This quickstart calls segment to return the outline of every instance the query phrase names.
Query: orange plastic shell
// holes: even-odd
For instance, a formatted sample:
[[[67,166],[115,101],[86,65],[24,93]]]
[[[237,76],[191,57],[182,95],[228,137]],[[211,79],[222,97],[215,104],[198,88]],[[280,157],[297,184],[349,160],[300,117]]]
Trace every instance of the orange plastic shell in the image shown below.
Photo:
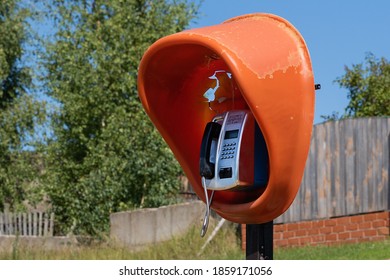
[[[140,65],[138,80],[139,95],[146,112],[172,150],[197,194],[204,201],[204,194],[199,173],[199,158],[201,142],[205,126],[216,113],[234,109],[250,109],[260,127],[265,139],[269,156],[269,180],[266,187],[248,192],[242,191],[217,191],[211,206],[217,213],[228,220],[239,223],[251,224],[271,221],[286,211],[296,196],[303,174],[309,148],[314,114],[314,81],[309,52],[301,35],[289,22],[282,18],[271,14],[251,14],[234,18],[218,25],[189,30],[164,37],[153,44],[145,53]],[[214,100],[207,100],[203,95],[209,88],[217,88]]]

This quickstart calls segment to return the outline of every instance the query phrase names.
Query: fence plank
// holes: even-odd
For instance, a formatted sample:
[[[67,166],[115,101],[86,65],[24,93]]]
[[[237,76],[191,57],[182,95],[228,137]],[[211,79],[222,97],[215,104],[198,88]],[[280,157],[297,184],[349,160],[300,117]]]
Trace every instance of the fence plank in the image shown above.
[[[8,234],[12,235],[13,233],[14,235],[13,222],[13,216],[11,212],[6,212],[7,219],[7,223],[8,231],[7,229]]]
[[[24,236],[28,235],[27,230],[27,215],[26,213],[22,213],[23,226],[22,235]]]
[[[49,230],[49,236],[53,236],[54,234],[54,213],[51,213],[50,217]]]
[[[33,212],[32,215],[33,213],[33,222],[32,226],[33,230],[33,235],[35,236],[39,235],[38,234],[37,226],[38,222],[37,212]]]
[[[18,212],[17,215],[17,223],[18,227],[16,233],[16,234],[21,235],[22,235],[22,218],[21,218],[22,216],[20,212]]]
[[[46,213],[44,213],[44,225],[43,236],[48,236],[48,227],[49,221],[48,214]]]
[[[3,213],[0,213],[0,235],[4,235],[5,234],[4,227],[4,222]]]
[[[6,235],[8,234],[7,219],[6,212],[3,212],[3,234]]]
[[[42,229],[43,219],[42,220],[43,213],[41,212],[39,212],[37,213],[39,218],[38,219],[38,225],[37,223],[38,231],[38,236],[43,236],[42,230],[43,228]]]
[[[390,122],[382,122],[382,136],[383,138],[387,138],[387,146],[386,144],[384,145],[383,160],[383,164],[381,177],[383,181],[381,184],[383,187],[383,189],[380,194],[378,192],[379,199],[378,199],[383,205],[387,205],[387,209],[390,209],[390,178],[389,180],[390,172]],[[386,186],[387,183],[387,188]]]
[[[331,170],[331,193],[333,210],[331,215],[337,216],[341,216],[345,214],[345,202],[337,197],[344,197],[345,191],[341,182],[340,168],[341,164],[340,159],[340,133],[338,127],[340,122],[331,122],[333,131],[332,135],[332,139],[329,148],[332,154],[331,163],[332,161]]]
[[[358,189],[357,192],[357,206],[359,212],[364,212],[364,209],[368,209],[368,202],[369,188],[367,184],[370,175],[369,166],[370,162],[368,152],[368,141],[370,137],[366,137],[367,132],[366,129],[369,124],[366,119],[362,119],[361,121],[356,124],[356,130],[355,134],[356,142],[356,161],[359,166],[359,172],[356,173],[356,185]]]
[[[304,206],[302,210],[303,210],[302,217],[304,220],[309,219],[311,215],[312,215],[316,216],[318,213],[317,209],[314,208],[313,205],[316,205],[316,197],[313,197],[312,190],[311,188],[304,188],[302,189],[303,197],[303,204]],[[316,178],[315,173],[316,164],[313,164],[308,167],[309,168],[308,172],[303,176],[307,178],[305,179],[303,183],[307,185],[314,185],[315,183]],[[316,152],[316,145],[315,141],[317,133],[316,134],[316,129],[314,129],[312,138],[311,139],[311,144],[308,157],[314,163],[314,160]],[[292,217],[292,220],[294,220],[294,217]],[[298,218],[297,216],[296,219]]]
[[[29,212],[31,213],[28,213],[28,235],[31,236],[33,235],[32,226],[33,221],[32,217],[33,213]]]

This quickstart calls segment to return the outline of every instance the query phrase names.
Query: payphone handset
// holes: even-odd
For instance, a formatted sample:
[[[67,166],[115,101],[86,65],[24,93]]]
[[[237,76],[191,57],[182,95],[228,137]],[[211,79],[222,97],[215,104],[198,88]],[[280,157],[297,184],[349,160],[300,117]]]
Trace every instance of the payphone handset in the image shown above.
[[[211,122],[206,125],[202,141],[200,155],[200,174],[205,180],[205,187],[210,190],[245,189],[245,187],[254,186],[254,157],[255,121],[251,112],[247,110],[235,110],[216,115]]]

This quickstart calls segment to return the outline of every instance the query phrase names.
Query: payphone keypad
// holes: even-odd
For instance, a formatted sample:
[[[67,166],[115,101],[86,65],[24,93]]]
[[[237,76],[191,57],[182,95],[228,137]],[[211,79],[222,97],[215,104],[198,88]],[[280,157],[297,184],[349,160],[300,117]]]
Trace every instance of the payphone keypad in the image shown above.
[[[225,159],[229,159],[234,158],[235,153],[236,151],[236,147],[237,143],[235,142],[231,143],[225,143],[223,146],[221,156],[220,158],[221,160]]]
[[[235,158],[236,158],[237,142],[239,134],[239,129],[235,129],[231,130],[228,130],[225,132],[224,139],[222,144],[220,157],[221,165],[220,169],[219,170],[219,177],[222,179],[228,178],[232,178],[233,174],[233,169]],[[230,119],[230,123],[232,123],[237,120],[233,119]]]

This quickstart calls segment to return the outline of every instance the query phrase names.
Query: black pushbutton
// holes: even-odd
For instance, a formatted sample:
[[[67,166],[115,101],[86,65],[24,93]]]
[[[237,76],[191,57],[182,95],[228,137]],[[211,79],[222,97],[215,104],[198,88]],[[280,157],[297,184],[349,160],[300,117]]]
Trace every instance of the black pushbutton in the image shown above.
[[[226,178],[231,178],[232,176],[232,168],[230,167],[226,167],[228,168],[221,168],[219,172],[219,176],[221,179]]]

